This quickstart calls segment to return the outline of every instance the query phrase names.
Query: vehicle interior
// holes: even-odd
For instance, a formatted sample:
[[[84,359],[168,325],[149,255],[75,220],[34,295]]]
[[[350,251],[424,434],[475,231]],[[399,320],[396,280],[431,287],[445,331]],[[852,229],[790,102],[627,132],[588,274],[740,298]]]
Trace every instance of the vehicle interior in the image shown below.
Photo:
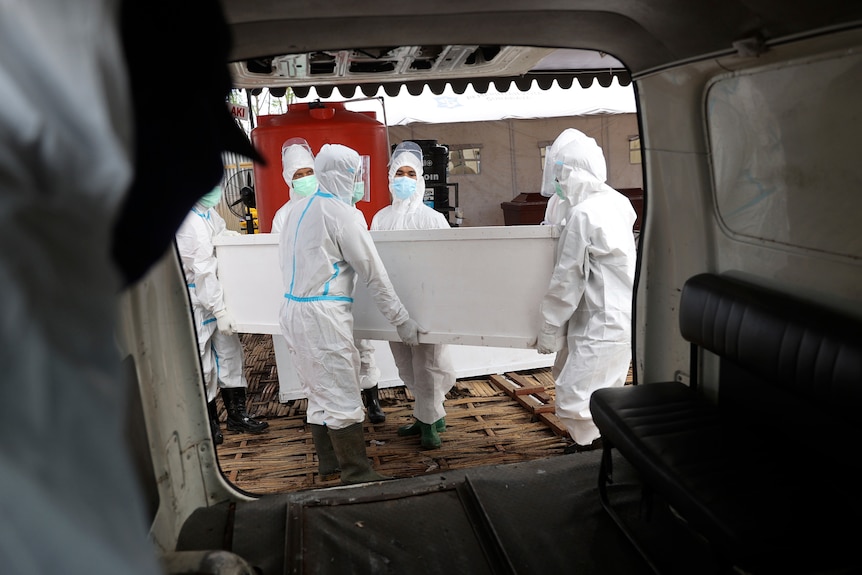
[[[438,3],[354,2],[335,0],[324,5],[303,1],[221,0],[231,36],[230,69],[235,88],[326,94],[373,95],[378,89],[441,90],[444,85],[519,89],[530,85],[607,83],[614,76],[633,85],[638,110],[643,166],[644,197],[634,301],[633,368],[635,386],[659,382],[698,383],[697,391],[712,402],[720,397],[720,355],[693,351],[692,343],[680,333],[679,314],[684,286],[690,278],[705,273],[734,277],[785,296],[804,299],[844,318],[862,318],[862,240],[857,228],[862,201],[854,188],[862,178],[856,152],[862,85],[862,3],[830,0],[787,3],[773,0],[687,2],[680,0],[559,1],[555,0]],[[619,458],[617,451],[556,458],[534,467],[489,468],[373,484],[262,497],[236,488],[221,473],[209,430],[193,325],[175,318],[188,316],[187,290],[175,256],[171,252],[123,297],[122,314],[128,363],[139,384],[141,403],[133,408],[147,423],[146,445],[136,450],[153,517],[151,536],[169,568],[189,553],[230,552],[255,573],[769,573],[769,564],[723,561],[670,505],[645,513],[648,492],[626,460],[615,460],[614,484],[628,531],[619,529],[603,510],[597,487],[602,456]],[[861,566],[857,564],[804,564],[799,572],[850,573]],[[851,534],[859,535],[859,498],[843,504]],[[750,436],[739,449],[772,449]],[[793,549],[787,549],[782,565],[792,565]]]

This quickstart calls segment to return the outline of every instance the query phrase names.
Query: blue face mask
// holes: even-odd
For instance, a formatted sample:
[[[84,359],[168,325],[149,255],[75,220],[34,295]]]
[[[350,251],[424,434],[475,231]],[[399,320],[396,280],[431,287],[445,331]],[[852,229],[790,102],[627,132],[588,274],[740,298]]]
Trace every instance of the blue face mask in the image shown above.
[[[217,205],[220,201],[222,197],[222,189],[220,186],[216,186],[216,187],[202,197],[198,202],[201,205],[207,208],[211,208]]]
[[[397,199],[404,200],[410,198],[415,192],[417,188],[417,180],[407,177],[394,177],[392,183],[392,190]]]
[[[355,182],[354,185],[353,197],[352,199],[354,204],[361,200],[364,196],[364,182]]]
[[[316,176],[314,174],[296,179],[291,182],[294,193],[295,191],[300,197],[305,197],[314,194],[318,188],[318,184]]]
[[[566,197],[559,182],[558,181],[554,181],[554,187],[556,195],[562,200],[566,200]]]

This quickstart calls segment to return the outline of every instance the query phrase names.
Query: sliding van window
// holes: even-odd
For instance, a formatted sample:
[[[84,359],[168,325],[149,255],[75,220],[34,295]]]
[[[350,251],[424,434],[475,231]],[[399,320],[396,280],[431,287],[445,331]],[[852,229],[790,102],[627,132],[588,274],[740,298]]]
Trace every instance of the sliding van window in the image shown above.
[[[724,76],[710,85],[706,96],[708,140],[712,165],[716,209],[725,232],[743,241],[769,242],[840,255],[854,256],[862,253],[862,236],[857,232],[859,215],[862,211],[862,195],[857,184],[862,181],[862,160],[859,156],[859,96],[862,92],[862,55],[842,51],[788,64]]]

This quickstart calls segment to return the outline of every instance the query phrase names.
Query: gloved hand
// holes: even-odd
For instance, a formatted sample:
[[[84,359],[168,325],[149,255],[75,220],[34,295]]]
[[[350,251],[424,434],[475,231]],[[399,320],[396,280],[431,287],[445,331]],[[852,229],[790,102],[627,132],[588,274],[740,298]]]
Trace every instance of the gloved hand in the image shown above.
[[[547,323],[545,323],[537,336],[535,346],[537,350],[540,354],[549,354],[554,353],[560,349],[557,342],[560,328]]]
[[[409,319],[396,327],[397,332],[403,343],[409,346],[416,346],[419,342],[419,333],[428,333],[424,330],[413,320]]]
[[[219,332],[225,335],[230,335],[236,333],[236,322],[226,309],[223,309],[214,313],[217,320],[217,327]]]
[[[234,236],[234,237],[243,235],[241,233],[233,230],[227,229],[223,231],[218,235],[223,236]]]

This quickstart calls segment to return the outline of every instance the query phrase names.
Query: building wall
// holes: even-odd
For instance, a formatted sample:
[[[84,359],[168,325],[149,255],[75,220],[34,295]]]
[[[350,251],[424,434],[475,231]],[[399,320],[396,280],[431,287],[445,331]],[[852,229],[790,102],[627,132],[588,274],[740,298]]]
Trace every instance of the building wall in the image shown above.
[[[389,127],[390,143],[396,144],[409,139],[430,139],[444,145],[476,144],[481,146],[481,174],[448,175],[448,181],[459,183],[459,204],[464,214],[463,226],[491,226],[504,225],[504,214],[501,204],[523,193],[536,193],[540,192],[542,172],[541,148],[549,144],[566,128],[575,128],[594,138],[603,149],[608,165],[608,184],[615,188],[643,188],[642,165],[629,163],[629,138],[639,134],[636,114],[611,114],[539,119],[522,119],[444,124],[413,124]],[[454,199],[450,197],[450,204],[454,206]]]

